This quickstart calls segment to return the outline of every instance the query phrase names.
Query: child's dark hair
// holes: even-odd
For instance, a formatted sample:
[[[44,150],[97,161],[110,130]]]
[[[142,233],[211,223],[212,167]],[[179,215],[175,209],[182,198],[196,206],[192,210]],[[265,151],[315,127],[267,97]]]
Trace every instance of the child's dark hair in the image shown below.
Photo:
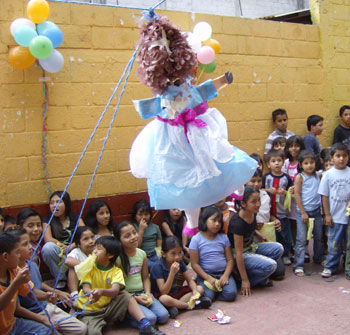
[[[338,151],[345,151],[349,156],[349,150],[347,146],[345,144],[341,143],[336,143],[332,145],[330,153],[331,157],[333,157],[337,150]]]
[[[276,138],[275,138],[272,143],[272,149],[278,144],[280,144],[280,146],[283,142],[285,145],[287,141],[285,137],[281,136],[280,136]]]
[[[300,152],[306,149],[302,138],[298,135],[292,135],[294,136],[290,136],[287,140],[285,148],[285,152],[286,158],[288,158],[291,162],[293,159],[293,158],[289,152],[289,148],[291,147],[293,143],[297,144],[300,148]]]
[[[90,227],[94,234],[97,234],[98,230],[98,223],[96,215],[97,213],[100,209],[101,208],[105,206],[107,207],[110,214],[110,218],[107,227],[112,233],[113,229],[113,218],[112,214],[111,209],[108,203],[103,200],[99,199],[94,201],[93,201],[89,207],[87,214],[84,221],[87,226]]]
[[[17,225],[22,228],[26,220],[30,217],[34,217],[38,216],[40,219],[41,221],[41,217],[39,213],[33,209],[29,208],[25,208],[18,213],[16,220]]]
[[[174,236],[168,236],[163,239],[162,244],[162,250],[165,254],[166,253],[172,249],[179,247],[183,248],[181,242],[177,237],[173,235]]]
[[[254,177],[258,177],[262,178],[262,171],[260,169],[256,169],[256,170],[253,175],[252,178]]]
[[[272,112],[272,118],[273,122],[275,122],[277,118],[277,116],[282,115],[286,115],[288,118],[286,110],[281,108],[277,109]]]
[[[3,211],[1,207],[0,209],[0,217],[1,215],[4,219],[4,215],[5,216]]]
[[[183,211],[181,211],[181,216],[176,224],[176,226],[172,221],[170,215],[170,210],[165,210],[164,212],[164,216],[163,221],[165,221],[168,225],[170,229],[174,235],[181,239],[183,229],[185,222],[185,216]]]
[[[110,259],[110,264],[114,264],[116,260],[121,253],[122,248],[120,242],[116,240],[113,236],[100,236],[96,241],[96,245],[102,245],[106,250],[107,254],[114,256]]]
[[[26,230],[22,228],[21,229],[17,229],[9,231],[9,233],[18,238],[19,240],[20,238],[20,237],[24,235],[28,235],[29,236]]]
[[[79,226],[77,229],[73,239],[73,242],[78,246],[80,246],[80,241],[83,234],[84,233],[87,231],[91,231],[93,233],[92,229],[90,227],[86,226]]]
[[[309,158],[313,160],[314,160],[315,164],[315,169],[314,174],[316,171],[316,157],[314,153],[310,150],[304,150],[302,151],[301,151],[298,157],[298,163],[299,161],[298,168],[298,173],[303,172],[302,167],[302,163],[305,159]]]
[[[260,155],[256,153],[252,153],[250,156],[252,158],[262,165],[263,167],[263,161]]]
[[[212,206],[211,206],[203,209],[200,214],[199,219],[198,228],[199,230],[204,232],[207,231],[207,227],[206,222],[211,216],[215,215],[215,218],[220,218],[221,222],[221,227],[218,233],[223,233],[223,216],[221,210],[216,207]]]
[[[311,126],[316,126],[319,122],[324,120],[324,118],[318,115],[312,115],[307,118],[307,128],[309,132],[311,130]]]
[[[19,238],[9,232],[0,232],[0,254],[6,253],[10,253],[16,246],[19,241]]]
[[[6,215],[2,218],[4,218],[4,228],[5,230],[6,226],[15,224],[16,226],[16,219],[13,217],[9,215]]]
[[[339,113],[340,117],[341,117],[345,110],[349,109],[350,111],[350,106],[348,105],[344,105],[340,108]]]
[[[133,213],[132,211],[131,221],[136,223],[136,216],[137,212],[141,209],[143,211],[149,212],[152,217],[152,210],[149,203],[145,200],[140,200],[136,202],[133,207]]]
[[[245,186],[242,200],[235,201],[235,208],[237,212],[244,207],[242,207],[242,202],[247,203],[247,202],[252,194],[257,193],[260,195],[259,189],[258,191],[255,187],[249,186]]]
[[[113,226],[113,233],[116,240],[120,242],[121,246],[121,250],[120,255],[121,263],[125,276],[129,276],[128,275],[130,268],[130,264],[128,256],[125,253],[123,247],[121,243],[121,232],[123,228],[129,226],[129,225],[134,227],[133,224],[127,221],[122,221]]]
[[[50,225],[53,237],[59,240],[61,239],[63,228],[63,226],[58,217],[54,216],[53,217]],[[68,217],[70,213],[71,209],[71,202],[70,195],[66,192],[65,192],[62,198],[62,202],[64,203],[65,207],[65,215]],[[49,204],[54,196],[58,196],[60,199],[64,191],[56,191],[51,194],[51,195],[49,199]]]
[[[270,159],[274,157],[280,157],[283,161],[285,157],[285,156],[284,152],[280,150],[270,150],[266,156],[266,162],[269,163]]]

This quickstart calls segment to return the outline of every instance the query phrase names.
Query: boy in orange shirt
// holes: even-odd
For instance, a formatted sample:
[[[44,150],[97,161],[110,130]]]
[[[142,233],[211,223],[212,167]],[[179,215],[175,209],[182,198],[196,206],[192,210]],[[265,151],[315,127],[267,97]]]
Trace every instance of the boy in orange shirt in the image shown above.
[[[18,238],[6,232],[1,232],[0,235],[0,326],[1,334],[6,335],[30,335],[47,335],[51,334],[51,329],[40,323],[25,319],[15,317],[14,314],[16,309],[17,299],[18,295],[24,296],[29,294],[28,282],[32,289],[33,285],[30,281],[30,275],[29,268],[25,267],[21,269],[18,268],[19,256]]]

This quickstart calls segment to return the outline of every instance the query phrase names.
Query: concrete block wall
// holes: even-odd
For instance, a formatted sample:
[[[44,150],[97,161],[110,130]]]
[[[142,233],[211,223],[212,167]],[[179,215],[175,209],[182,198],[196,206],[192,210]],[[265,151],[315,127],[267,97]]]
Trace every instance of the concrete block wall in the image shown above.
[[[200,14],[195,14],[195,21],[190,13],[167,11],[159,11],[158,14],[165,14],[186,31],[191,31],[196,22],[207,21],[213,27],[213,37],[221,43],[222,49],[217,58],[218,67],[213,77],[231,69],[234,75],[234,83],[220,92],[220,96],[209,104],[221,111],[227,119],[230,141],[249,153],[255,152],[262,153],[266,137],[274,129],[271,120],[271,111],[280,107],[287,109],[290,118],[289,129],[303,136],[306,132],[305,119],[310,114],[326,115],[325,100],[325,75],[321,59],[319,27]],[[141,16],[139,11],[111,7],[49,2],[51,13],[49,18],[63,30],[64,42],[59,48],[66,61],[62,70],[55,74],[45,74],[49,79],[50,108],[48,114],[48,167],[53,190],[63,189],[103,109],[133,52],[139,34],[134,16]],[[9,32],[9,25],[14,19],[25,16],[25,3],[21,0],[1,0],[0,5],[0,61],[2,70],[0,76],[0,149],[2,160],[0,167],[0,207],[47,202],[47,196],[42,181],[41,160],[42,94],[42,71],[35,65],[25,70],[13,69],[8,62],[8,49],[16,44]],[[150,90],[138,82],[133,70],[118,112],[116,120],[90,196],[99,197],[147,190],[145,180],[136,179],[129,173],[128,154],[133,140],[145,124],[133,109],[131,100],[151,97]],[[69,190],[73,199],[82,199],[85,194],[117,100],[114,100],[93,140]],[[322,138],[323,144],[329,143],[327,135]],[[201,75],[201,81],[206,80],[210,75]]]

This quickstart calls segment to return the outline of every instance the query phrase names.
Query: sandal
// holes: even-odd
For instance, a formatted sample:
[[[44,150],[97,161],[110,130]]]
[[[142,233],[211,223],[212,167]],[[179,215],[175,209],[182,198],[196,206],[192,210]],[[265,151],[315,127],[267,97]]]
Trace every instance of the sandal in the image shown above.
[[[296,268],[294,271],[294,273],[296,276],[303,277],[305,274],[303,269],[301,268]]]

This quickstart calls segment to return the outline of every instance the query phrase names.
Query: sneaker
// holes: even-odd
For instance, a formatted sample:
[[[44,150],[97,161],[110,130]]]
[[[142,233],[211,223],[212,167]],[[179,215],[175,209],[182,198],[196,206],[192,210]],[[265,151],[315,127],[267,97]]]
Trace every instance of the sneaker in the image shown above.
[[[141,329],[140,328],[139,335],[165,335],[167,334],[159,330],[156,326],[151,325],[145,328]]]
[[[291,265],[291,261],[289,257],[287,256],[285,256],[282,258],[284,265]]]
[[[330,269],[324,268],[322,272],[321,271],[321,276],[324,278],[328,278],[332,276],[332,273]]]
[[[179,313],[178,309],[175,307],[170,307],[167,309],[169,314],[170,318],[175,319],[176,319],[176,318]]]
[[[201,308],[206,309],[210,307],[212,303],[212,300],[208,297],[202,297],[196,302],[195,309],[197,309]]]
[[[294,270],[294,274],[299,277],[303,277],[305,274],[303,269],[301,268],[297,268]]]

